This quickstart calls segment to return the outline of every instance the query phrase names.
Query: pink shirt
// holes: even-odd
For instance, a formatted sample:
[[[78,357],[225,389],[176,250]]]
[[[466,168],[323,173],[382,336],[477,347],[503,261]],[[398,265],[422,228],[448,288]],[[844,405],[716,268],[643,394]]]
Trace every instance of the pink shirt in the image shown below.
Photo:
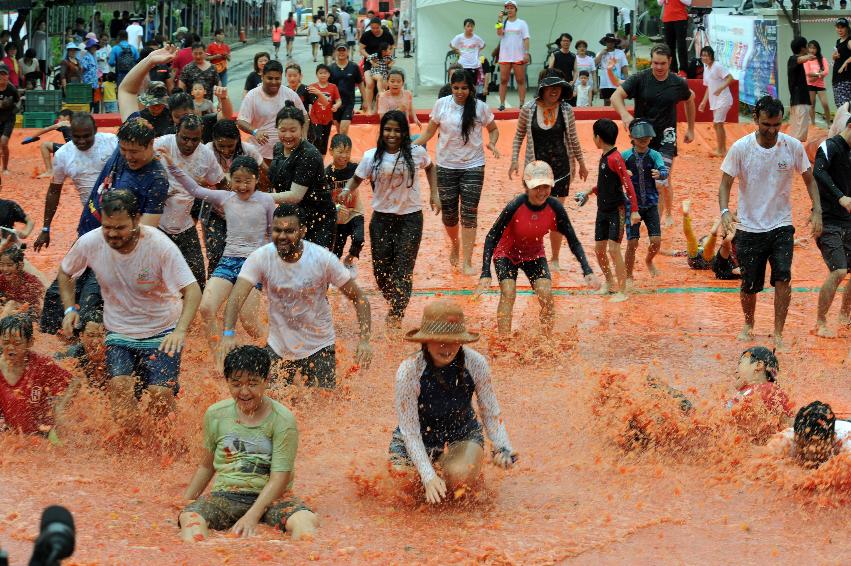
[[[808,61],[804,63],[804,68],[808,85],[823,88],[825,88],[825,84],[824,77],[830,72],[830,67],[826,58],[822,57],[823,71],[819,66],[819,62],[815,60]],[[818,79],[813,79],[808,75],[817,73],[822,76]]]

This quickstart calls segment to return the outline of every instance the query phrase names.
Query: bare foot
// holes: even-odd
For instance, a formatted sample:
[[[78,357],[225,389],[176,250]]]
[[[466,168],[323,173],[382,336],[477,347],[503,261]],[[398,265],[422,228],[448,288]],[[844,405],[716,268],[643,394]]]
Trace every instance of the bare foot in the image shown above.
[[[40,179],[49,178],[53,176],[53,172],[51,171],[46,171],[43,173],[38,175],[36,178]]]
[[[551,272],[557,272],[561,270],[558,260],[552,259],[548,264],[548,266]]]
[[[600,288],[592,292],[593,294],[600,295],[606,295],[610,294],[610,288],[608,283],[603,283],[600,287]]]
[[[837,336],[836,332],[828,328],[826,322],[817,322],[817,326],[813,332],[816,336],[824,338],[836,338]]]
[[[455,242],[451,244],[449,259],[450,265],[454,268],[458,268],[459,264],[460,252],[459,242]]]
[[[850,313],[840,313],[838,316],[838,323],[843,326],[846,326],[851,325],[851,315],[848,314]]]
[[[787,352],[788,348],[784,342],[781,334],[775,333],[774,340],[775,351],[780,352]]]
[[[471,265],[466,263],[463,267],[463,272],[465,275],[472,276],[476,275],[479,273],[477,269]]]
[[[625,282],[625,288],[628,293],[630,293],[634,292],[635,288],[634,281],[632,278],[627,278]]]
[[[647,269],[652,278],[653,277],[657,277],[661,272],[656,268],[654,264],[651,259],[651,261],[646,261],[645,263]]]
[[[684,215],[688,215],[690,211],[690,206],[691,202],[690,199],[687,199],[682,201],[682,211]]]
[[[627,301],[629,297],[625,293],[621,292],[618,292],[614,294],[609,298],[609,302],[616,303]]]
[[[737,335],[737,340],[742,341],[752,341],[754,337],[753,330],[752,326],[745,324],[738,336]]]
[[[673,217],[669,214],[668,216],[667,214],[663,222],[663,226],[666,228],[670,228],[674,225],[674,221]]]
[[[723,157],[726,155],[726,151],[716,150],[711,153],[711,155],[714,157]]]

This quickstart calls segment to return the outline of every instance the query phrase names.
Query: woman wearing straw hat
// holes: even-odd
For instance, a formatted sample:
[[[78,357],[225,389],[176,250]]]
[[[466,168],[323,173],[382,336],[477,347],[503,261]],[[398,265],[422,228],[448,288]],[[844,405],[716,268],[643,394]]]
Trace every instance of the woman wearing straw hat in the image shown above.
[[[475,393],[484,428],[493,445],[493,464],[507,469],[515,463],[517,456],[510,443],[491,381],[490,368],[481,353],[463,345],[478,341],[479,335],[466,330],[462,308],[455,301],[439,300],[430,303],[425,307],[420,328],[407,332],[405,339],[422,344],[421,351],[403,361],[397,371],[395,391],[395,403],[399,424],[393,434],[389,449],[390,461],[396,468],[415,467],[421,478],[428,503],[440,503],[446,495],[471,484],[478,478],[484,459],[484,436],[472,404],[472,397]],[[437,476],[433,463],[439,464],[444,477]]]

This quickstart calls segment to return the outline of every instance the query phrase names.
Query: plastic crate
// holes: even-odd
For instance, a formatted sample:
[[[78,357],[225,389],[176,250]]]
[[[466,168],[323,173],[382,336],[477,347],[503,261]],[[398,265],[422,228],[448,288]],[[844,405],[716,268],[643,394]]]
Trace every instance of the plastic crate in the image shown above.
[[[70,110],[73,112],[91,112],[91,107],[90,103],[84,103],[76,104],[70,103],[66,103],[62,105],[62,110]]]
[[[23,128],[43,128],[52,125],[55,121],[57,117],[57,113],[53,112],[24,112],[23,117]]]
[[[62,101],[62,92],[59,90],[31,90],[26,92],[25,106],[27,111],[34,112],[58,112],[61,107]]]
[[[22,114],[17,114],[16,117],[15,127],[17,128],[21,128],[23,124],[23,118]]]
[[[93,91],[91,85],[85,84],[68,84],[65,88],[65,102],[71,104],[78,104],[89,103],[92,101]]]

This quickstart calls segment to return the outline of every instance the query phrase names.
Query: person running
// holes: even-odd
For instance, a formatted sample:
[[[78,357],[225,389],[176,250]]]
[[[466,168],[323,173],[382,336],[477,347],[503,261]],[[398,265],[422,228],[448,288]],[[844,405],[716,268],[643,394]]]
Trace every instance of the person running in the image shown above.
[[[411,145],[409,126],[405,115],[398,111],[390,111],[381,118],[377,147],[365,152],[352,179],[340,195],[340,199],[346,199],[357,190],[364,180],[371,180],[373,190],[372,209],[369,230],[373,269],[376,282],[390,308],[386,318],[387,328],[399,329],[412,293],[413,273],[423,232],[423,217],[417,169],[425,170],[430,190],[429,202],[433,212],[438,215],[441,211],[435,167],[424,147]]]
[[[851,265],[851,159],[848,154],[851,149],[851,119],[847,119],[845,128],[841,133],[822,142],[816,153],[813,173],[819,189],[819,199],[823,208],[823,226],[822,233],[817,242],[823,258],[830,273],[820,289],[816,326],[816,335],[831,338],[836,336],[835,332],[828,328],[826,318],[838,287],[845,278]],[[851,285],[846,284],[839,315],[840,325],[851,325]]]
[[[466,330],[463,310],[455,301],[435,299],[425,306],[420,327],[406,333],[405,340],[421,344],[421,350],[402,361],[396,374],[395,389],[395,406],[399,424],[393,433],[389,447],[389,458],[392,466],[398,470],[414,468],[420,477],[427,503],[437,504],[453,494],[457,497],[473,487],[479,478],[485,458],[483,427],[492,443],[492,462],[497,466],[508,470],[519,459],[511,444],[491,380],[491,371],[484,356],[467,345],[477,341],[480,335]],[[472,396],[476,394],[480,423],[472,404]],[[435,470],[435,464],[439,465],[443,478]]]
[[[228,69],[231,58],[231,48],[225,41],[225,34],[223,29],[219,28],[214,31],[214,40],[207,47],[207,60],[212,63],[218,75],[220,85],[226,88],[227,84]],[[186,84],[191,85],[199,81],[194,81]]]
[[[323,57],[323,61],[326,65],[330,64],[334,56],[334,47],[338,41],[340,41],[342,35],[342,42],[345,42],[345,33],[341,33],[338,24],[335,23],[337,18],[330,14],[325,17],[326,24],[324,28],[321,32],[320,46]]]
[[[21,98],[19,92],[9,81],[9,70],[7,66],[0,64],[0,164],[2,164],[2,174],[9,174],[8,164],[9,162],[9,140],[16,123],[17,106]]]
[[[235,326],[237,315],[249,294],[256,285],[261,284],[266,293],[269,304],[269,332],[267,350],[275,362],[282,361],[280,371],[287,383],[292,383],[297,373],[311,386],[334,388],[336,384],[335,334],[330,305],[326,297],[328,286],[333,285],[353,302],[359,326],[359,339],[355,351],[355,362],[366,369],[372,360],[370,304],[349,271],[333,253],[304,239],[306,232],[301,208],[290,204],[282,204],[273,213],[272,242],[254,251],[244,263],[225,309],[220,356],[226,355],[235,345]]]
[[[143,210],[136,195],[128,190],[112,189],[100,200],[101,227],[90,231],[78,239],[61,262],[58,279],[65,314],[62,326],[66,336],[71,336],[81,320],[73,280],[89,269],[95,273],[103,294],[107,352],[106,361],[110,380],[107,386],[114,419],[129,429],[138,423],[136,389],[137,380],[147,390],[151,400],[150,408],[156,418],[165,418],[174,408],[174,396],[180,387],[178,378],[181,356],[187,331],[200,302],[201,294],[197,281],[174,243],[158,230],[141,223]]]
[[[516,282],[519,269],[524,272],[538,297],[541,307],[541,322],[543,334],[551,334],[555,316],[550,273],[546,259],[543,243],[544,236],[555,229],[566,237],[569,247],[580,264],[586,284],[593,288],[599,287],[588,261],[561,202],[550,196],[555,180],[551,167],[544,161],[532,161],[525,166],[523,178],[525,193],[512,200],[501,213],[486,237],[483,255],[483,267],[476,292],[479,296],[491,286],[491,261],[493,260],[500,288],[500,298],[497,310],[497,327],[501,334],[511,333],[513,307],[516,296]]]
[[[427,129],[413,144],[423,146],[439,131],[439,136],[436,154],[438,189],[441,202],[442,222],[451,241],[449,259],[450,264],[457,269],[460,255],[462,272],[467,275],[476,275],[476,270],[472,264],[472,255],[475,244],[479,202],[484,182],[485,157],[483,136],[484,130],[488,130],[487,148],[499,159],[499,153],[496,147],[499,137],[499,131],[490,108],[475,97],[475,85],[470,74],[463,70],[458,70],[451,75],[452,95],[438,99],[432,111]],[[461,229],[459,234],[459,203]]]
[[[280,143],[276,144],[274,158],[269,167],[270,192],[277,193],[275,202],[282,203],[298,204],[303,212],[303,222],[306,229],[306,239],[329,250],[333,248],[336,226],[336,208],[324,180],[324,165],[322,155],[316,147],[302,137],[304,126],[304,113],[293,107],[286,107],[277,114],[277,130]]]
[[[671,178],[674,160],[677,154],[677,116],[676,109],[678,102],[685,101],[685,112],[687,120],[687,130],[683,139],[686,144],[691,143],[694,139],[695,105],[693,92],[689,89],[686,80],[675,75],[671,70],[672,51],[667,45],[656,45],[651,48],[651,68],[631,75],[616,89],[611,98],[612,105],[619,114],[627,131],[633,116],[626,110],[625,99],[632,97],[635,101],[635,118],[645,118],[653,125],[656,135],[650,147],[662,154],[669,175],[666,181],[657,184],[662,190],[660,212],[664,218],[663,226],[669,227],[673,225],[673,190]],[[681,0],[670,0],[677,3]]]
[[[507,0],[504,4],[504,9],[499,13],[496,26],[497,34],[500,38],[498,60],[500,67],[499,97],[500,101],[499,110],[504,111],[509,80],[513,71],[519,100],[520,108],[525,104],[526,85],[526,66],[532,61],[529,53],[530,47],[530,38],[529,27],[524,20],[517,18],[518,9],[516,0]]]
[[[21,146],[39,141],[41,136],[53,131],[58,131],[63,137],[63,143],[44,141],[40,147],[40,151],[45,167],[45,172],[37,176],[37,178],[49,178],[53,176],[52,156],[66,143],[71,142],[70,121],[73,111],[64,108],[59,114],[55,123],[51,125],[41,129],[26,137],[21,142]]]
[[[313,19],[307,25],[306,41],[310,44],[314,63],[316,63],[321,38],[318,25]]]
[[[324,156],[327,152],[328,143],[333,123],[333,114],[342,104],[337,87],[329,82],[330,68],[325,64],[319,64],[316,68],[317,81],[308,87],[308,92],[316,99],[310,106],[310,121],[308,133],[308,139],[318,150]]]
[[[779,131],[783,117],[783,103],[769,95],[757,100],[753,116],[757,131],[739,139],[731,147],[721,167],[722,177],[719,188],[719,203],[725,235],[736,229],[736,251],[742,274],[741,301],[745,324],[737,338],[741,340],[752,340],[757,294],[763,289],[766,265],[771,264],[771,284],[775,287],[774,300],[775,305],[774,342],[778,349],[785,348],[782,337],[791,296],[791,274],[795,229],[792,223],[792,184],[794,172],[801,174],[812,203],[811,221],[813,237],[820,237],[822,230],[822,212],[819,194],[803,144],[794,138]],[[738,177],[738,211],[735,215],[728,209],[733,180]]]
[[[512,156],[509,171],[509,179],[519,171],[519,153],[525,137],[526,143],[523,166],[535,160],[544,161],[550,165],[556,177],[551,194],[563,205],[569,193],[571,177],[575,175],[576,169],[574,162],[579,162],[578,174],[583,181],[587,179],[588,173],[576,129],[576,121],[572,108],[568,102],[572,94],[571,87],[558,72],[550,70],[540,81],[535,99],[521,108],[512,147]],[[557,271],[561,269],[559,262],[562,240],[561,234],[555,231],[550,234],[552,254],[549,266],[550,271]]]
[[[288,100],[304,114],[305,108],[300,97],[288,87],[281,85],[284,72],[283,66],[277,61],[269,61],[263,70],[261,87],[250,91],[241,103],[237,123],[241,131],[251,135],[253,143],[258,147],[267,165],[271,162],[277,137],[277,115],[285,106]]]
[[[484,50],[486,45],[483,39],[474,33],[475,27],[475,20],[468,18],[463,21],[464,32],[456,35],[449,43],[449,47],[458,57],[458,62],[471,77],[474,85],[479,85],[483,80],[482,67],[480,59],[480,55]],[[410,49],[410,45],[405,53],[409,55]]]
[[[347,134],[349,129],[354,112],[355,100],[355,88],[363,83],[362,74],[359,67],[349,60],[349,49],[347,45],[339,42],[335,48],[335,62],[330,66],[331,72],[329,81],[338,88],[342,104],[334,114],[334,123],[339,134]]]
[[[354,175],[358,164],[351,161],[352,141],[346,134],[336,134],[331,141],[332,162],[325,168],[325,178],[337,207],[337,233],[334,244],[333,252],[354,275],[356,274],[355,262],[359,257],[365,241],[364,232],[364,211],[363,202],[357,193],[351,194],[344,200],[340,198],[340,194]],[[343,257],[346,242],[351,237],[351,242],[348,253]]]
[[[283,25],[283,31],[286,43],[286,55],[288,60],[292,59],[293,47],[297,29],[297,25],[292,12],[290,12]],[[276,46],[276,60],[278,57],[278,49]]]
[[[706,108],[707,102],[713,114],[713,127],[715,131],[717,148],[713,155],[717,157],[723,157],[727,151],[725,123],[727,114],[734,103],[729,86],[734,80],[732,76],[725,68],[715,61],[715,54],[713,48],[705,45],[701,50],[701,60],[704,66],[703,79],[703,84],[706,88],[704,96],[698,108],[702,113]]]
[[[309,87],[302,83],[303,73],[300,65],[291,62],[286,65],[285,72],[285,77],[289,88],[298,95],[309,115],[313,104],[315,103],[317,98],[315,94],[311,93]],[[311,133],[308,126],[308,134]]]
[[[388,73],[388,89],[379,95],[377,101],[377,111],[379,118],[387,112],[391,110],[398,110],[404,113],[408,117],[409,123],[415,123],[422,131],[422,125],[417,115],[413,102],[413,95],[411,91],[405,89],[405,74],[403,70],[398,68],[393,68]]]
[[[274,52],[274,57],[276,60],[279,59],[279,50],[281,42],[281,38],[283,34],[283,29],[281,26],[279,21],[274,21],[274,23],[271,32],[271,39],[273,44]]]

